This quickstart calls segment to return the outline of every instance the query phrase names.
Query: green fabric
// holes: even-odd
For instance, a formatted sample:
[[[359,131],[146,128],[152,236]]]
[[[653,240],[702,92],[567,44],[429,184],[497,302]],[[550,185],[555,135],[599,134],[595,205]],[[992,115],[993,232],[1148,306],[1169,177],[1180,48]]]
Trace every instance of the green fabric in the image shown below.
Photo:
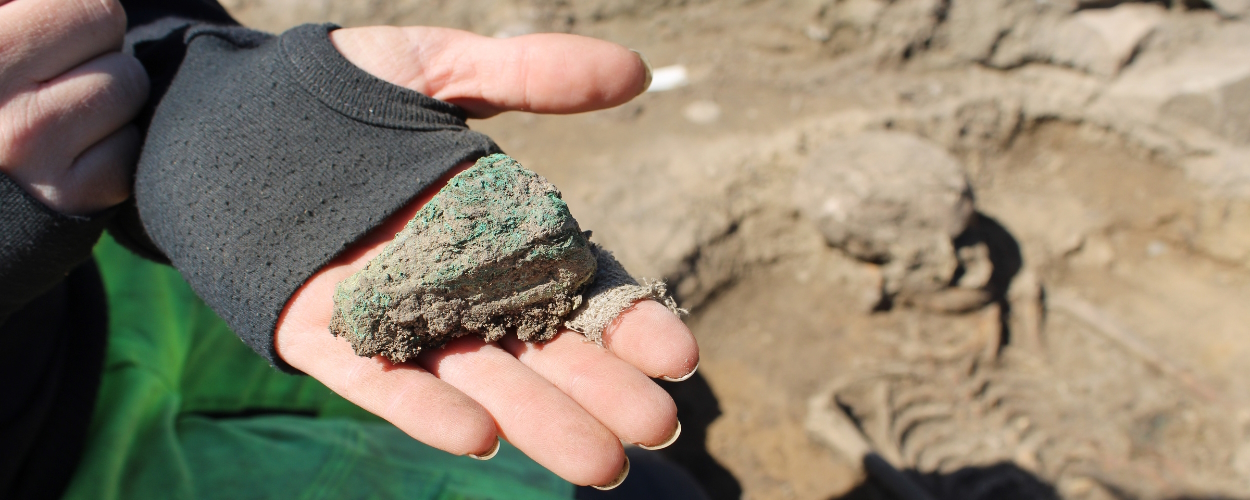
[[[139,259],[106,236],[94,249],[109,299],[110,335],[101,387],[82,460],[64,498],[71,499],[246,498],[568,499],[575,489],[506,444],[492,461],[482,462],[455,456],[422,445],[390,425],[337,396],[314,379],[279,373],[248,349],[189,288],[175,270]]]

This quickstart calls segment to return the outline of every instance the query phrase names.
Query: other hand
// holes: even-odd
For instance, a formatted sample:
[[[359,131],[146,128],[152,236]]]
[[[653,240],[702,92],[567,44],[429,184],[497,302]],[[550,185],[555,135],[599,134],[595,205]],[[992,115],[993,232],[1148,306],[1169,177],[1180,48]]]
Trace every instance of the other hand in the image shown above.
[[[130,196],[132,174],[141,136],[133,126],[127,126],[147,99],[149,82],[143,67],[135,58],[119,53],[126,27],[126,15],[117,0],[0,0],[0,170],[48,208],[69,215],[86,215],[120,203]]]

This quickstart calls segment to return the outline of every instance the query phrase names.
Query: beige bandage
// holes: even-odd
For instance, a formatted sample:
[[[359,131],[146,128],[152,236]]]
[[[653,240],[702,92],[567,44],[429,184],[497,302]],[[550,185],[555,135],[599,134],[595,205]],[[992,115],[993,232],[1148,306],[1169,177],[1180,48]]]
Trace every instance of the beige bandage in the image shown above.
[[[597,264],[594,280],[584,293],[583,304],[571,314],[565,322],[565,326],[582,334],[589,340],[602,345],[603,333],[619,315],[639,301],[650,299],[665,305],[669,310],[680,317],[686,314],[686,310],[677,307],[675,300],[668,293],[664,281],[647,282],[645,279],[640,285],[609,252],[593,242],[589,245],[596,258]]]

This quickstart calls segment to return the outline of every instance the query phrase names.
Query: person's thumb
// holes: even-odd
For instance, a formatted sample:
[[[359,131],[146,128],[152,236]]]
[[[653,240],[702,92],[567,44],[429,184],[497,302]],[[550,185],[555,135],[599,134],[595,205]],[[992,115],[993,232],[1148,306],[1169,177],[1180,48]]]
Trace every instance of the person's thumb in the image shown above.
[[[558,114],[582,112],[612,107],[628,101],[643,91],[649,79],[649,68],[640,55],[620,45],[586,37],[564,34],[535,34],[506,39],[495,39],[453,29],[424,27],[369,27],[334,30],[330,35],[335,46],[350,62],[381,79],[460,106],[476,119],[511,110]]]

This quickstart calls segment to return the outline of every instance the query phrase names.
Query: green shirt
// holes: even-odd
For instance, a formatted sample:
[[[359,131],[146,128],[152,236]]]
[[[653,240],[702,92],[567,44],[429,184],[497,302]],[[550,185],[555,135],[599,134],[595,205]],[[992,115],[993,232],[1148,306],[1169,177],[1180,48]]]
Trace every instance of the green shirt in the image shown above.
[[[65,495],[69,499],[261,498],[572,499],[574,488],[505,443],[496,458],[485,462],[454,456],[421,444],[388,423],[344,400],[311,377],[281,374],[247,348],[193,292],[174,269],[140,259],[106,236],[94,249],[109,299],[109,342],[98,400],[79,467]]]

